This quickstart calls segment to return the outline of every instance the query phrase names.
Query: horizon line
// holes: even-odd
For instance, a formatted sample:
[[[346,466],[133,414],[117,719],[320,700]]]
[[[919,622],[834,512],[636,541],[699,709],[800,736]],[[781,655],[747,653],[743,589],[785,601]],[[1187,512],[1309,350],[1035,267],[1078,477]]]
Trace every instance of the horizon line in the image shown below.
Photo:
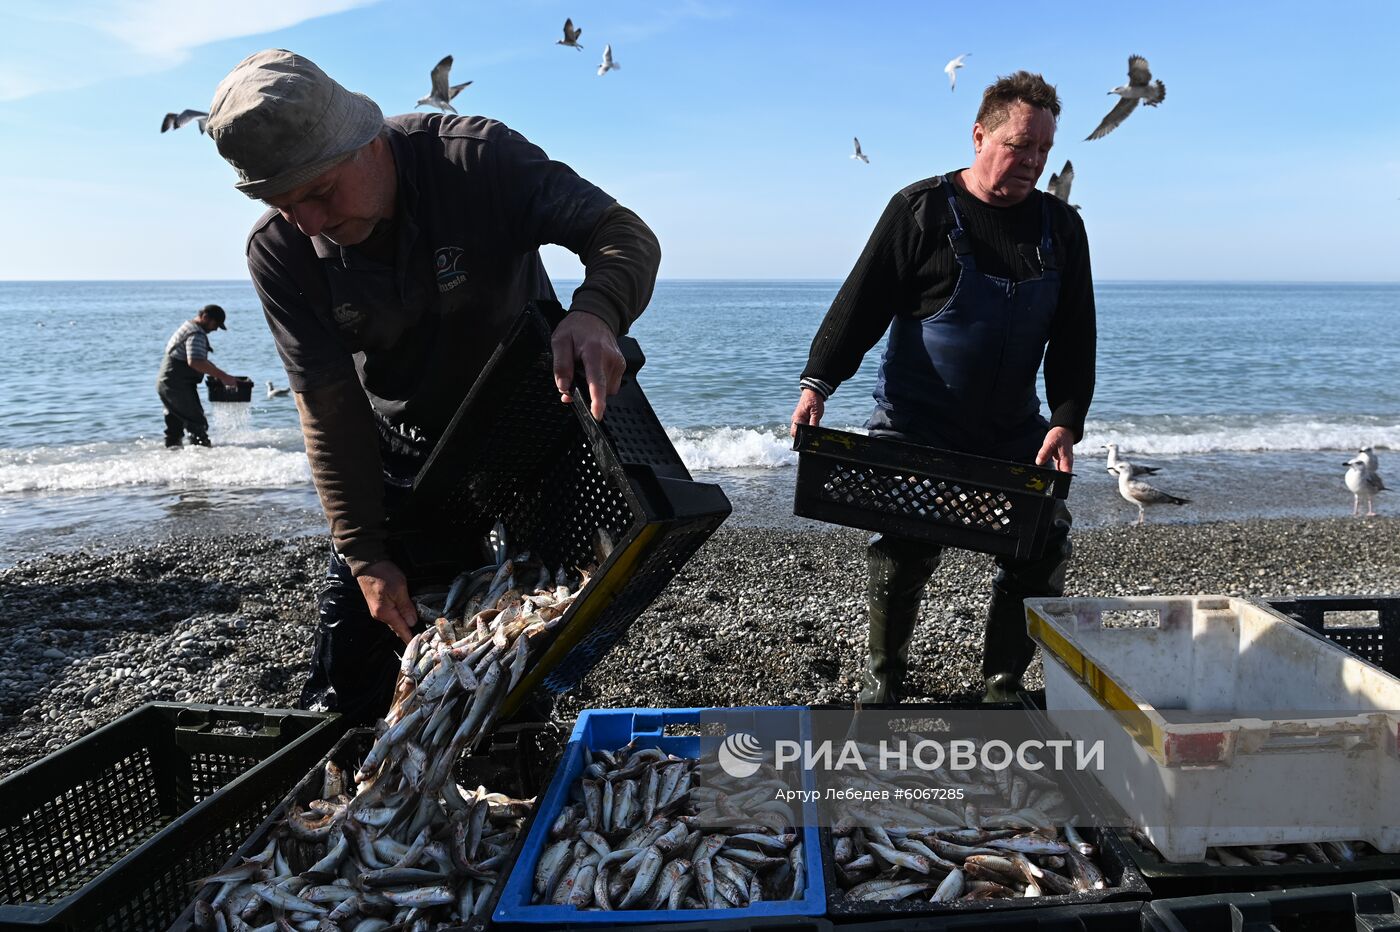
[[[1094,284],[1211,284],[1218,285],[1241,284],[1268,285],[1400,285],[1400,278],[1388,280],[1295,279],[1235,278],[1228,279],[1190,278],[1168,279],[1098,278]],[[215,283],[226,284],[241,283],[252,284],[249,278],[106,278],[38,279],[6,278],[0,275],[0,284],[98,284],[111,283],[134,284],[200,284]],[[657,277],[656,283],[841,283],[845,278],[783,277],[755,278],[714,276],[710,277]],[[582,282],[582,277],[550,278],[559,282]]]

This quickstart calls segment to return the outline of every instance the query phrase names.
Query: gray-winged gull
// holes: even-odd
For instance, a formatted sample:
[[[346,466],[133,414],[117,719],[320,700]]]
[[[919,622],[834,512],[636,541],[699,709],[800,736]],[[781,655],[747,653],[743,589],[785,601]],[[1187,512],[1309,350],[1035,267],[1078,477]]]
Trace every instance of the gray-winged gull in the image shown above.
[[[1348,468],[1345,477],[1345,484],[1354,496],[1354,516],[1360,515],[1360,502],[1363,496],[1367,502],[1367,516],[1375,516],[1374,505],[1374,497],[1381,492],[1388,490],[1377,471],[1378,460],[1371,447],[1361,449],[1357,456],[1345,463]]]
[[[1107,93],[1120,95],[1121,99],[1103,119],[1096,129],[1087,137],[1086,141],[1102,138],[1119,126],[1137,106],[1140,101],[1149,106],[1156,106],[1165,98],[1165,85],[1159,80],[1153,82],[1147,59],[1134,54],[1129,59],[1129,82],[1113,89]]]
[[[1129,469],[1129,475],[1134,478],[1139,476],[1157,474],[1161,467],[1138,465],[1130,462],[1119,457],[1117,443],[1110,443],[1103,446],[1108,452],[1106,466],[1108,472],[1116,474],[1116,467],[1125,466]]]
[[[853,137],[854,151],[849,158],[860,160],[868,164],[870,160],[863,152],[858,137]]]
[[[1067,160],[1061,172],[1052,174],[1047,185],[1047,192],[1068,204],[1070,196],[1071,187],[1074,177],[1074,171],[1071,160]],[[1080,205],[1070,204],[1076,211],[1080,210]]]
[[[454,85],[448,85],[449,75],[453,62],[453,56],[447,55],[431,70],[431,91],[416,102],[415,107],[426,105],[435,107],[446,112],[457,113],[450,101],[463,89],[473,82],[469,81]]]
[[[281,388],[275,388],[272,381],[267,381],[267,398],[284,397],[289,395],[291,390],[289,387]]]
[[[1183,505],[1189,503],[1189,499],[1174,496],[1159,490],[1140,479],[1133,478],[1129,470],[1121,463],[1112,470],[1117,474],[1119,493],[1124,499],[1137,506],[1139,510],[1137,525],[1141,526],[1145,520],[1145,507],[1164,504]]]
[[[581,28],[574,28],[571,18],[566,18],[563,28],[563,32],[564,38],[556,41],[556,44],[574,48],[578,50],[584,49],[577,41],[582,32]]]
[[[192,121],[196,121],[199,132],[204,134],[208,116],[207,112],[190,109],[186,109],[178,113],[167,113],[163,119],[161,127],[161,133],[182,127]]]

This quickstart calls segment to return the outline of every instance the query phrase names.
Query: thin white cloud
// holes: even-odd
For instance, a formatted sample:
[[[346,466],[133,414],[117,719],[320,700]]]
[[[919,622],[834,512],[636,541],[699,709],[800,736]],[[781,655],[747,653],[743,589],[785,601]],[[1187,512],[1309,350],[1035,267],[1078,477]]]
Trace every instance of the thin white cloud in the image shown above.
[[[266,33],[371,4],[379,0],[242,0],[238,5],[192,0],[91,0],[85,3],[53,3],[48,0],[19,0],[6,14],[8,35],[0,52],[0,101],[77,89],[117,77],[163,71],[184,62],[194,48],[221,40]]]

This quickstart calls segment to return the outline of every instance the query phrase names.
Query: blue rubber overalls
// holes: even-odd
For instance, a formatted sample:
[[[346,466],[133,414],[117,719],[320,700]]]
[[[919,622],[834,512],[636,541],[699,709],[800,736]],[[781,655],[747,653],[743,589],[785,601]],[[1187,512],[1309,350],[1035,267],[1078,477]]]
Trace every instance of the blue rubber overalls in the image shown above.
[[[950,450],[1012,460],[1032,462],[1049,428],[1036,393],[1036,381],[1059,296],[1060,276],[1054,255],[1049,208],[1043,206],[1040,244],[1021,250],[1034,275],[1018,282],[979,272],[950,177],[944,175],[940,186],[946,193],[953,226],[949,236],[959,272],[953,293],[941,310],[923,319],[896,317],[892,323],[874,394],[877,404],[867,426],[872,436],[886,436]],[[868,604],[870,612],[870,653],[862,702],[894,702],[902,698],[909,646],[925,585],[940,561],[941,546],[889,535],[874,535],[868,550]],[[1061,501],[1043,555],[1030,561],[1000,557],[988,614],[983,663],[989,699],[1014,694],[1035,650],[1025,631],[1022,601],[1027,597],[1061,595],[1070,551],[1070,515]]]

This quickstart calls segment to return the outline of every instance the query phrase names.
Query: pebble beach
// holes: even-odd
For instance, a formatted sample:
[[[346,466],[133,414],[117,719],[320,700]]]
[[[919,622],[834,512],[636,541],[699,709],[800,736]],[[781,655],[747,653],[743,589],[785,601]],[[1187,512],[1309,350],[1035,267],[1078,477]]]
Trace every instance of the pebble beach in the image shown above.
[[[314,600],[327,556],[326,538],[232,535],[179,537],[139,545],[114,539],[84,551],[37,556],[0,570],[0,600],[8,620],[0,634],[0,776],[7,775],[151,700],[279,707],[293,706],[301,689],[314,632]],[[557,722],[567,726],[582,708],[771,705],[850,701],[857,689],[868,634],[864,602],[864,534],[856,531],[722,527],[577,689],[556,702]],[[1067,596],[1128,596],[1209,593],[1258,598],[1310,594],[1400,594],[1400,518],[1285,519],[1092,528],[1076,531]],[[910,700],[976,699],[983,620],[994,565],[989,556],[951,550],[929,586],[912,651]],[[1026,685],[1038,686],[1038,660]]]

